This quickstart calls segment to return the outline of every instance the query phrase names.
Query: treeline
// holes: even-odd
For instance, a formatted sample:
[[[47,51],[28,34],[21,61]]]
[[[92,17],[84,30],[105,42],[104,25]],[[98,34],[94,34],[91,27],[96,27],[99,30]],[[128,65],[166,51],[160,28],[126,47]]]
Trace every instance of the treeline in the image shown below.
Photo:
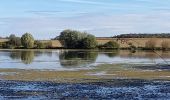
[[[112,37],[115,38],[170,38],[170,33],[161,33],[154,34],[142,33],[144,34],[137,33],[139,34],[135,33],[131,33],[129,34],[123,34]]]
[[[63,47],[61,48],[68,49],[101,49],[119,49],[119,47],[120,47],[118,43],[113,41],[110,41],[102,45],[98,45],[97,41],[95,36],[91,34],[86,32],[82,32],[74,30],[73,30],[68,29],[61,32],[60,35],[53,39],[54,40],[59,40]],[[0,43],[0,47],[2,48],[9,49],[49,49],[53,48],[52,43],[52,41],[46,42],[40,41],[36,41],[33,36],[29,33],[25,33],[22,37],[18,37],[13,34],[11,34],[7,39],[9,40],[6,42]]]
[[[0,47],[6,49],[41,49],[50,48],[52,47],[52,43],[50,42],[43,42],[34,40],[34,37],[29,33],[24,33],[26,34],[22,35],[22,37],[18,37],[13,34],[11,34],[8,38],[7,36],[8,41],[6,42],[2,42],[0,43]]]

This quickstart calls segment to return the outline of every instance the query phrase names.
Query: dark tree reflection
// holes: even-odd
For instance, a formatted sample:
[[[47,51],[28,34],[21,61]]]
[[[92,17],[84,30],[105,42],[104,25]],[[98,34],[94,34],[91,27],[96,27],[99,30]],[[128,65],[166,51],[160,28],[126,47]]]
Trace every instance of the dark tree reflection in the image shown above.
[[[24,64],[29,64],[33,62],[34,58],[34,51],[22,51],[21,54],[21,59]]]
[[[28,51],[14,51],[10,53],[10,58],[14,60],[20,60],[25,64],[31,64],[33,62],[34,58],[34,51],[30,51],[32,50]]]
[[[16,51],[12,51],[10,54],[10,58],[14,60],[20,60],[21,58],[21,52]]]
[[[64,67],[70,67],[68,66],[74,67],[78,67],[82,65],[90,64],[95,62],[97,58],[98,54],[98,52],[88,51],[61,51],[59,56],[60,62],[60,64]]]

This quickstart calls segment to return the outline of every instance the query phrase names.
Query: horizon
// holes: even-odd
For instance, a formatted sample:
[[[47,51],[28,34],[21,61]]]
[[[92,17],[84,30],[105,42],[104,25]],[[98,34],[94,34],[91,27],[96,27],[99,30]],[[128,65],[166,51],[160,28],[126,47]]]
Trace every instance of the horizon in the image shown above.
[[[21,36],[26,32],[30,33],[37,39],[50,39],[58,36],[61,31],[65,29],[70,29],[82,31],[85,31],[94,35],[97,37],[109,37],[122,34],[135,33],[170,33],[170,0],[166,0],[165,2],[158,0],[129,0],[131,1],[123,0],[118,0],[120,1],[114,0],[98,0],[49,0],[18,0],[2,0],[0,4],[0,36],[3,37],[9,36],[11,34],[16,34],[16,36]]]

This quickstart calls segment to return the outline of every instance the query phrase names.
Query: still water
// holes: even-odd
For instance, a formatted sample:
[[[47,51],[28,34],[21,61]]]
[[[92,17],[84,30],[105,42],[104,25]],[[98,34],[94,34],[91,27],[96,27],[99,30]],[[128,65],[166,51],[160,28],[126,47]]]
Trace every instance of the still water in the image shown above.
[[[92,50],[0,50],[0,80],[1,85],[0,96],[2,98],[38,99],[77,99],[81,98],[92,99],[97,99],[101,98],[106,99],[121,99],[125,98],[132,99],[139,99],[143,98],[147,99],[152,98],[152,99],[157,98],[165,99],[170,98],[170,86],[167,84],[170,84],[170,52],[154,51],[156,52],[148,51],[138,51],[134,52],[122,50],[118,51],[114,51],[108,50],[104,51]],[[34,93],[38,93],[35,95]]]
[[[134,52],[126,51],[101,51],[73,50],[14,50],[10,51],[9,49],[4,51],[0,51],[0,72],[1,78],[9,80],[11,75],[12,79],[20,80],[24,79],[29,80],[49,80],[50,79],[55,80],[59,80],[65,78],[77,79],[88,78],[112,78],[110,79],[119,78],[144,78],[150,79],[148,78],[155,79],[170,79],[170,71],[169,73],[170,68],[169,64],[170,64],[170,52],[162,52],[158,51],[154,52],[148,51],[147,52],[141,51]],[[31,77],[32,79],[28,78],[30,74],[32,76],[33,73],[36,77]],[[39,77],[39,75],[44,75]]]

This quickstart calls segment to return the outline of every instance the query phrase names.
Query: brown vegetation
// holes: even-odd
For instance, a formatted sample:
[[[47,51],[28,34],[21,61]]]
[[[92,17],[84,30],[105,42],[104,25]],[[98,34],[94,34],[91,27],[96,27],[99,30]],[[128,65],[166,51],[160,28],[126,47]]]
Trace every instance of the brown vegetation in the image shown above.
[[[163,41],[161,45],[162,45],[162,49],[165,50],[166,50],[170,48],[170,45],[168,41]]]
[[[152,49],[152,50],[156,48],[157,41],[155,41],[157,40],[153,38],[153,39],[148,40],[145,44],[145,48]]]
[[[99,45],[102,44],[104,44],[110,41],[114,41],[118,42],[119,45],[120,43],[120,48],[129,48],[129,43],[133,44],[134,46],[138,48],[139,47],[143,47],[144,49],[146,42],[148,42],[150,40],[154,39],[153,38],[130,38],[126,39],[128,38],[125,39],[121,38],[123,39],[111,38],[97,38],[97,41]],[[163,45],[162,44],[166,45],[165,44],[164,40],[165,41],[169,43],[170,43],[170,38],[154,38],[155,41],[156,41],[156,43],[155,47],[163,48],[162,47]],[[42,42],[47,42],[51,41],[52,43],[52,47],[55,48],[59,48],[63,47],[59,40],[39,40]],[[6,42],[9,40],[7,39],[0,39],[0,43]],[[167,43],[166,44],[167,46]]]

